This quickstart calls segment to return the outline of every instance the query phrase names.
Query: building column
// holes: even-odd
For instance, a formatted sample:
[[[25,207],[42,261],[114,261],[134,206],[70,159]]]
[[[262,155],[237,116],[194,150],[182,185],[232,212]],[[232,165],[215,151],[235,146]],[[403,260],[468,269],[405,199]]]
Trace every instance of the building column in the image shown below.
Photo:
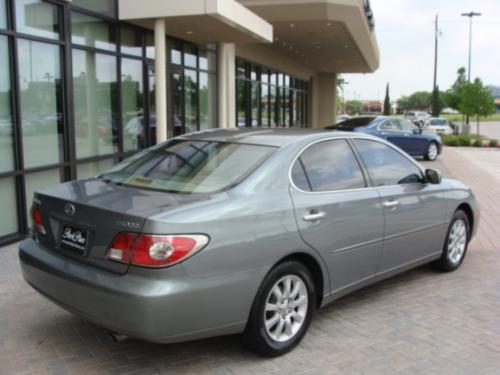
[[[234,43],[219,43],[218,46],[218,108],[218,126],[221,128],[232,128],[236,127],[236,104],[235,61],[235,47]]]
[[[337,100],[337,74],[333,73],[320,73],[313,79],[312,96],[312,128],[323,128],[326,126],[336,124]]]
[[[154,26],[155,56],[155,93],[156,115],[156,143],[160,143],[167,140],[167,63],[165,23],[165,19],[155,19]]]

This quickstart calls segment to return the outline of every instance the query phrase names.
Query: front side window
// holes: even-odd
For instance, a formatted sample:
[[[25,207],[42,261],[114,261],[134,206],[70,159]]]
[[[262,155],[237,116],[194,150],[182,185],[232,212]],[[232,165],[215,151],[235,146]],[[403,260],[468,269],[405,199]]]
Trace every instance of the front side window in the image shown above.
[[[210,193],[220,191],[234,186],[250,173],[274,151],[275,147],[218,142],[182,140],[173,140],[163,145],[147,150],[126,160],[100,176],[104,181],[142,188],[179,193]]]
[[[368,170],[371,179],[374,186],[389,186],[403,184],[420,182],[423,178],[421,170],[412,162],[409,159],[393,148],[380,142],[362,139],[355,139],[354,142]]]
[[[318,192],[361,188],[366,187],[365,181],[357,161],[351,149],[345,140],[340,139],[319,142],[307,148],[299,157],[292,168],[292,179],[295,185],[302,190]]]
[[[388,120],[387,120],[380,125],[380,129],[382,130],[386,130],[395,131],[401,130],[401,126],[398,120],[390,119]]]

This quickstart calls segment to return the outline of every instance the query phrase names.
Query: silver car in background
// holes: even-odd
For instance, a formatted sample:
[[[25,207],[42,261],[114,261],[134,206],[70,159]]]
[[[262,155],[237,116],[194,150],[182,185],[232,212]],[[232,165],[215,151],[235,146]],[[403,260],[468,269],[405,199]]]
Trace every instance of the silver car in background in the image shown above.
[[[114,332],[153,342],[170,343],[219,335],[242,333],[243,342],[258,353],[269,356],[282,355],[297,345],[306,333],[315,310],[357,289],[415,267],[432,262],[439,270],[452,271],[460,267],[479,222],[479,210],[472,191],[457,180],[443,179],[437,170],[427,170],[396,147],[384,140],[361,133],[281,129],[217,129],[178,137],[139,153],[96,178],[70,182],[36,192],[32,209],[33,235],[20,245],[19,256],[24,279],[42,294],[65,309]]]

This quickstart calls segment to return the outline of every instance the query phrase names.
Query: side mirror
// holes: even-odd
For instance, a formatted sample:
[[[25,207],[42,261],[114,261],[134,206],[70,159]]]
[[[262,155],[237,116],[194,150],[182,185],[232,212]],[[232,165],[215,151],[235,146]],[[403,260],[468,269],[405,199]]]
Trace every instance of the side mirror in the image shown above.
[[[426,183],[435,184],[440,184],[442,181],[442,174],[439,170],[433,169],[426,169],[425,172],[425,181]]]

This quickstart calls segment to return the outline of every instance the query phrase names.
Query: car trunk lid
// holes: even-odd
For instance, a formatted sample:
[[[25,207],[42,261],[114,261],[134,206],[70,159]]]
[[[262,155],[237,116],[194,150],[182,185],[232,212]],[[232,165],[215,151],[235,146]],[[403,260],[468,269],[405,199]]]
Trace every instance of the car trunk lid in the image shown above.
[[[175,207],[209,199],[208,195],[196,194],[175,194],[121,186],[98,179],[91,179],[66,183],[35,193],[34,202],[41,212],[47,234],[38,236],[41,244],[63,255],[84,263],[113,272],[122,274],[127,272],[128,265],[106,259],[107,250],[117,234],[123,232],[140,232],[147,217]]]

